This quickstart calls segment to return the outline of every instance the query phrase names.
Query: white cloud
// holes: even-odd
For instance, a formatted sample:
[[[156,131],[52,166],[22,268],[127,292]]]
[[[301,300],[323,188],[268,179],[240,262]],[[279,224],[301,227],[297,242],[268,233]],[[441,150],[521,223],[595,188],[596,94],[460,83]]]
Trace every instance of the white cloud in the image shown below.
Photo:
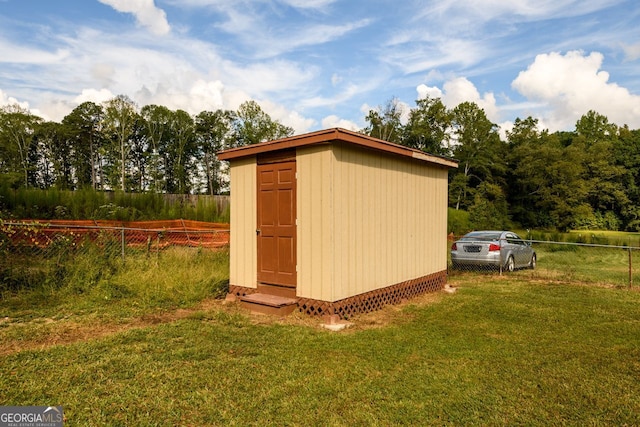
[[[216,33],[213,43],[221,43],[233,46],[233,51],[244,58],[261,59],[280,57],[309,46],[313,46],[333,41],[356,29],[368,25],[368,21],[353,22],[346,16],[337,23],[335,19],[325,20],[333,10],[333,5],[338,0],[161,0],[179,10],[190,9],[205,18],[204,25],[210,27],[209,34]],[[176,17],[175,28],[197,28],[198,24],[181,27],[178,21],[181,17]]]
[[[20,108],[29,110],[29,103],[27,102],[21,102],[16,99],[16,98],[9,96],[1,89],[0,90],[0,107],[11,105],[18,105]]]
[[[218,109],[223,107],[223,96],[224,86],[222,82],[218,80],[209,82],[202,80],[197,80],[191,88],[190,92],[190,97],[196,105],[194,106],[196,110]]]
[[[449,80],[444,83],[442,90],[437,87],[430,87],[423,84],[419,85],[416,89],[418,93],[418,99],[422,99],[428,96],[434,98],[440,98],[445,106],[451,109],[463,102],[473,102],[483,109],[488,119],[494,122],[498,121],[500,117],[500,111],[496,103],[495,95],[490,91],[482,95],[480,93],[472,82],[463,77],[457,77]]]
[[[158,104],[173,110],[181,109],[191,114],[197,114],[203,111],[213,111],[221,109],[237,110],[242,103],[254,99],[243,90],[233,89],[227,89],[220,80],[208,81],[199,78],[189,88],[177,89],[166,84],[159,84],[154,90],[144,87],[135,93],[134,100],[141,105]],[[257,101],[262,109],[274,120],[293,128],[296,134],[307,132],[316,123],[313,119],[304,117],[299,113],[284,106],[267,100]]]
[[[274,60],[276,61],[261,62],[244,65],[225,60],[222,65],[225,74],[235,87],[241,88],[257,97],[263,97],[267,92],[286,91],[290,91],[298,96],[300,92],[296,91],[296,88],[303,89],[308,89],[310,83],[317,77],[318,71],[317,67],[310,65],[306,67],[302,67],[298,64],[294,62],[283,60]]]
[[[237,35],[250,49],[253,55],[258,58],[265,58],[278,56],[306,46],[316,46],[339,39],[349,33],[367,26],[372,22],[368,18],[344,24],[312,24],[287,26],[279,31],[274,30],[271,23],[266,23],[237,11],[228,11],[229,21],[220,26],[230,33]]]
[[[338,84],[335,88],[336,90],[332,96],[313,96],[299,99],[298,104],[303,107],[312,108],[319,108],[326,107],[333,108],[341,104],[344,104],[356,97],[370,92],[379,90],[383,86],[388,83],[389,76],[385,69],[379,67],[374,74],[370,75],[365,74],[347,82]]]
[[[626,59],[630,61],[634,61],[640,58],[640,42],[633,44],[623,44],[622,47],[625,54]]]
[[[424,99],[428,97],[433,98],[442,98],[443,94],[441,90],[437,87],[431,87],[424,84],[420,84],[416,89],[418,95],[418,99]]]
[[[355,123],[353,121],[342,119],[335,115],[330,115],[322,119],[322,129],[332,128],[336,128],[336,127],[345,129],[353,131],[359,131],[361,128]]]
[[[204,41],[185,38],[175,34],[163,39],[162,47],[155,47],[149,35],[136,32],[115,35],[80,26],[74,37],[60,35],[56,42],[63,45],[75,54],[59,58],[53,63],[46,62],[26,73],[32,86],[51,87],[49,91],[26,91],[22,95],[36,96],[42,117],[60,120],[76,106],[85,101],[101,103],[119,94],[129,95],[139,106],[150,104],[163,105],[171,109],[182,109],[193,115],[206,110],[225,109],[236,110],[242,102],[251,99],[272,99],[273,117],[299,132],[307,130],[317,122],[295,112],[295,107],[275,107],[281,100],[273,97],[280,95],[298,102],[303,94],[310,96],[317,70],[315,66],[301,67],[298,63],[284,60],[251,63],[244,65],[220,58],[214,46]],[[59,95],[62,91],[73,94],[61,100]],[[14,44],[10,50],[20,50]]]
[[[257,101],[265,113],[266,113],[274,120],[276,120],[282,124],[290,127],[294,129],[295,134],[305,133],[316,123],[314,119],[306,118],[296,111],[290,110],[283,106],[267,100],[260,100],[262,101]]]
[[[98,90],[94,89],[83,89],[80,95],[74,98],[73,102],[79,105],[84,102],[93,102],[99,104],[114,98],[114,94],[106,89],[102,89]]]
[[[193,0],[167,0],[167,2],[173,4],[174,6],[207,7],[217,7],[233,5],[241,5],[246,6],[247,3],[269,3],[273,0]],[[337,0],[277,0],[281,3],[294,8],[303,9],[320,9],[325,8],[337,2]]]
[[[542,51],[563,48],[570,49],[595,43],[608,46],[616,45],[618,40],[634,40],[635,33],[627,34],[626,25],[621,23],[614,26],[605,24],[611,11],[607,9],[626,0],[441,0],[436,2],[426,2],[420,7],[414,7],[411,19],[403,24],[402,29],[391,33],[381,59],[397,66],[405,73],[428,72],[436,68],[457,68],[456,74],[471,78],[481,75],[488,75],[514,64],[522,64],[543,46]],[[531,22],[541,22],[538,30],[533,30]],[[602,13],[602,18],[588,16],[598,12]],[[559,31],[556,37],[550,38],[550,31]],[[562,23],[563,19],[572,19],[571,24]],[[553,28],[548,27],[549,23],[556,21]]]
[[[369,104],[365,103],[361,105],[359,111],[365,116],[367,116],[370,110],[375,109],[375,107],[371,107]]]
[[[499,113],[496,103],[495,95],[491,92],[487,92],[481,95],[473,83],[467,79],[462,77],[447,81],[443,86],[444,91],[443,102],[448,105],[457,105],[465,101],[474,102],[483,109],[490,120],[497,121]]]
[[[102,3],[112,7],[117,11],[125,13],[130,13],[134,15],[138,24],[149,29],[153,34],[160,35],[165,35],[169,33],[171,28],[166,18],[166,14],[163,10],[156,7],[153,0],[98,0]]]
[[[338,0],[281,0],[282,2],[291,6],[292,7],[302,9],[321,9],[326,7],[336,2]]]
[[[114,83],[113,79],[116,73],[115,68],[110,64],[102,62],[98,62],[91,66],[90,72],[92,77],[99,82],[103,86],[108,86]]]
[[[572,129],[579,118],[591,109],[606,116],[610,121],[619,125],[627,124],[635,128],[640,127],[640,96],[632,94],[625,88],[609,81],[609,73],[600,70],[603,62],[603,55],[597,51],[587,55],[579,51],[571,51],[563,55],[557,52],[537,55],[532,64],[512,82],[512,87],[526,97],[543,103],[547,112],[542,115],[550,130]]]
[[[166,82],[160,82],[152,88],[145,86],[142,87],[135,93],[134,98],[139,105],[148,105],[152,104],[161,105],[173,110],[183,110],[191,114],[197,114],[203,111],[208,111],[226,108],[225,89],[224,85],[219,80],[213,81],[207,81],[202,79],[198,79],[190,85],[178,88],[172,86]]]
[[[416,19],[420,20],[428,17],[447,18],[437,20],[446,21],[448,27],[453,28],[459,27],[463,30],[483,25],[490,21],[498,19],[506,19],[512,23],[520,21],[530,21],[551,18],[556,19],[581,15],[599,11],[619,2],[619,0],[512,0],[508,1],[500,0],[440,0],[425,8],[421,12],[416,14]]]
[[[367,18],[355,19],[354,15],[341,17],[340,19],[317,19],[326,15],[322,12],[336,0],[230,0],[187,0],[191,6],[200,7],[206,6],[217,13],[211,25],[233,36],[238,48],[244,55],[256,58],[270,58],[286,54],[304,47],[320,45],[343,38],[350,33],[370,25],[373,21]],[[283,5],[296,9],[299,13],[294,12],[290,15]],[[274,16],[285,19],[273,20]],[[184,7],[183,1],[177,7]],[[314,19],[304,19],[312,15]]]
[[[44,65],[57,63],[62,60],[70,56],[70,52],[66,49],[59,48],[52,52],[42,49],[36,48],[21,44],[12,43],[0,37],[0,63],[12,63]]]
[[[358,21],[340,25],[319,25],[303,26],[292,38],[291,34],[284,34],[283,38],[277,41],[281,44],[285,45],[287,49],[278,49],[280,52],[293,49],[300,46],[317,45],[338,39],[348,33],[370,25],[371,20],[367,19],[363,19]],[[275,40],[267,40],[270,43]]]
[[[402,124],[404,124],[408,123],[410,114],[411,112],[411,106],[407,103],[402,101],[398,101],[397,103],[397,107],[400,111],[400,119]]]
[[[488,53],[484,41],[472,39],[467,39],[456,37],[446,37],[442,35],[430,34],[422,28],[415,30],[414,34],[406,34],[406,41],[398,40],[393,40],[386,44],[383,54],[379,56],[381,60],[400,68],[406,74],[426,71],[431,72],[437,68],[445,66],[470,66],[481,60]]]
[[[232,7],[224,7],[223,10],[229,19],[225,22],[216,26],[232,34],[249,34],[254,34],[252,30],[258,25],[255,17],[250,14],[245,10],[239,11]]]

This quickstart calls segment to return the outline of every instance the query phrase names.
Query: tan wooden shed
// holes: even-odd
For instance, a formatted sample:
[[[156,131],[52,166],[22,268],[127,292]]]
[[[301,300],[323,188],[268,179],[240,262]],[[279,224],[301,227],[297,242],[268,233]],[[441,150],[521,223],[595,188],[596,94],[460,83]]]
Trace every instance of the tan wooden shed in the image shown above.
[[[358,312],[368,312],[422,293],[442,289],[446,283],[447,261],[447,219],[448,169],[458,167],[454,161],[342,129],[335,128],[223,151],[218,154],[219,160],[230,160],[231,209],[230,260],[230,297],[240,298],[245,304],[267,307],[266,312],[280,313],[298,308],[305,313],[346,318]]]

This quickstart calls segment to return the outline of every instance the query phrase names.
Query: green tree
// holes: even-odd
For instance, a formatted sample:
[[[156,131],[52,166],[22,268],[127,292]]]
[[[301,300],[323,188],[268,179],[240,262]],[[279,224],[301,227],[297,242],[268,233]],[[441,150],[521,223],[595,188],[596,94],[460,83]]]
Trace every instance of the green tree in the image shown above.
[[[66,134],[65,144],[68,145],[69,161],[75,176],[75,187],[79,188],[90,185],[93,189],[97,189],[104,181],[102,174],[102,160],[100,154],[105,141],[102,131],[104,112],[103,107],[92,102],[85,102],[75,107],[73,111],[63,118],[62,123],[63,127],[62,131]]]
[[[445,107],[440,98],[432,98],[428,97],[416,101],[416,108],[411,109],[408,122],[403,130],[402,144],[428,153],[439,155],[451,155],[449,143],[452,121],[452,113]]]
[[[195,124],[193,118],[186,112],[182,110],[177,110],[172,115],[170,125],[171,139],[171,143],[167,148],[169,155],[173,157],[173,178],[175,179],[173,187],[175,191],[181,194],[189,193],[191,188],[190,173],[196,151],[195,136]]]
[[[617,165],[621,166],[625,172],[621,179],[623,183],[625,195],[629,198],[629,203],[622,206],[620,214],[623,221],[622,226],[628,231],[640,231],[640,130],[631,130],[625,125],[619,129],[618,137],[613,143],[613,156]]]
[[[218,194],[223,184],[222,164],[217,158],[216,153],[230,146],[232,142],[232,127],[235,115],[232,111],[224,110],[218,110],[214,111],[204,111],[195,116],[196,136],[197,145],[201,154],[201,159],[205,173],[206,187],[206,192],[211,195]]]
[[[402,141],[404,130],[401,120],[403,111],[402,107],[397,98],[392,98],[385,103],[384,107],[381,106],[374,110],[370,110],[365,120],[369,123],[363,131],[366,135],[386,141],[400,144]]]
[[[127,187],[127,164],[128,158],[131,148],[131,138],[137,118],[137,108],[135,104],[131,99],[124,95],[119,95],[114,98],[106,102],[104,120],[105,132],[110,136],[116,148],[111,153],[118,152],[118,157],[112,155],[112,187],[118,183],[122,191],[126,191]],[[115,170],[119,170],[119,177],[115,174]]]
[[[507,160],[508,164],[507,190],[510,212],[514,221],[525,227],[554,227],[558,220],[569,221],[566,216],[570,209],[563,203],[567,196],[566,192],[574,182],[566,186],[566,179],[577,179],[580,174],[580,165],[574,165],[566,158],[565,148],[558,135],[551,135],[545,130],[541,132],[538,128],[538,120],[530,117],[523,120],[517,118],[511,131],[506,132],[508,148]]]
[[[167,107],[156,105],[146,105],[141,110],[141,116],[143,117],[149,144],[148,149],[147,167],[149,171],[150,181],[150,189],[156,192],[160,192],[166,189],[166,182],[167,160],[163,155],[170,144],[172,113]]]
[[[483,182],[476,189],[473,202],[468,209],[470,221],[473,229],[501,229],[510,228],[508,209],[508,204],[502,187],[493,183]]]
[[[55,185],[56,188],[67,190],[73,188],[70,146],[67,142],[67,138],[64,129],[64,125],[54,122],[43,122],[37,129],[35,136],[37,151],[41,154],[38,157],[39,163],[37,167],[37,176],[38,186],[42,188],[48,188]]]
[[[0,108],[0,153],[2,153],[2,165],[7,177],[11,176],[15,177],[21,175],[22,184],[26,187],[32,186],[34,182],[35,165],[31,161],[33,157],[34,140],[34,136],[38,127],[43,119],[32,114],[27,110],[22,108],[17,105],[10,105]],[[16,184],[13,178],[8,178]]]
[[[513,149],[528,144],[535,144],[539,143],[541,137],[541,133],[538,128],[539,124],[538,120],[530,116],[525,119],[516,118],[513,126],[511,130],[506,132],[507,140],[510,148]]]
[[[130,153],[129,157],[128,174],[129,179],[127,187],[129,191],[140,192],[147,191],[151,185],[152,179],[149,175],[148,171],[149,153],[149,142],[146,125],[144,118],[138,114],[135,119],[130,138]]]
[[[523,120],[516,118],[512,130],[506,132],[508,148],[507,161],[508,165],[507,174],[508,189],[507,191],[511,215],[514,220],[526,227],[550,226],[548,213],[540,211],[538,204],[542,188],[547,185],[544,170],[549,161],[555,161],[562,151],[553,152],[548,145],[544,145],[545,138],[538,129],[538,120],[529,117]]]
[[[591,216],[593,212],[590,205],[586,202],[588,189],[583,178],[585,171],[585,149],[578,144],[566,144],[566,138],[571,134],[563,133],[553,133],[545,143],[543,152],[541,149],[541,159],[545,162],[540,165],[543,172],[543,184],[540,188],[540,200],[538,205],[544,211],[548,211],[552,225],[561,230],[570,229],[576,222],[577,218]]]
[[[235,138],[237,146],[243,146],[283,138],[293,135],[293,129],[273,120],[268,114],[263,111],[257,102],[252,100],[242,103],[238,109],[234,126],[235,128]]]
[[[498,135],[497,126],[488,120],[484,111],[474,103],[464,101],[452,110],[453,148],[453,155],[459,162],[459,167],[453,174],[450,189],[450,198],[456,209],[466,209],[474,202],[476,190],[483,182],[504,186],[504,176],[506,172],[506,166],[505,159],[506,147]]]
[[[617,134],[617,125],[609,123],[608,118],[592,110],[590,110],[577,121],[576,126],[576,134],[586,140],[587,144],[591,145],[600,141],[609,140]]]
[[[595,213],[602,217],[607,213],[618,218],[631,202],[625,192],[624,180],[627,174],[624,166],[616,163],[616,157],[611,155],[603,155],[603,153],[613,153],[618,134],[617,126],[610,123],[606,117],[593,111],[589,112],[581,117],[576,124],[576,137],[572,143],[582,147],[585,153],[584,166],[585,173],[583,177],[588,190],[587,200]],[[599,224],[599,228],[605,227],[605,224]]]

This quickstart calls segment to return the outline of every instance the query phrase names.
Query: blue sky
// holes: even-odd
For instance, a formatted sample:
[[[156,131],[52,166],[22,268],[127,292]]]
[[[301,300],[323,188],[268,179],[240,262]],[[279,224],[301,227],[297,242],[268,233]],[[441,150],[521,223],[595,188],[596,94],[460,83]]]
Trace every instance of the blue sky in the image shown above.
[[[82,101],[101,102],[123,93],[140,105],[159,104],[196,114],[202,110],[235,109],[245,100],[255,99],[271,117],[293,127],[297,133],[338,126],[356,130],[364,127],[366,113],[394,97],[410,108],[420,96],[440,97],[451,108],[463,101],[475,101],[504,132],[516,118],[537,117],[543,129],[572,130],[580,116],[593,109],[618,124],[640,129],[640,4],[635,0],[281,0],[0,0],[0,105],[16,103],[47,119],[59,121]]]

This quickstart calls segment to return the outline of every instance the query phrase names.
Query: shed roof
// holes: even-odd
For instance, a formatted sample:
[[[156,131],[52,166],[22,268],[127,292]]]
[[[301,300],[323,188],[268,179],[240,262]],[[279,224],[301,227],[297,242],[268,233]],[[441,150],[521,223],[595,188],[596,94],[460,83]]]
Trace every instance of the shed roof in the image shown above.
[[[218,160],[231,160],[274,151],[321,144],[330,144],[336,141],[341,141],[365,148],[371,149],[417,160],[436,165],[452,168],[458,168],[458,162],[449,158],[433,155],[414,149],[375,138],[362,134],[340,128],[331,128],[272,141],[225,150],[218,153]]]

